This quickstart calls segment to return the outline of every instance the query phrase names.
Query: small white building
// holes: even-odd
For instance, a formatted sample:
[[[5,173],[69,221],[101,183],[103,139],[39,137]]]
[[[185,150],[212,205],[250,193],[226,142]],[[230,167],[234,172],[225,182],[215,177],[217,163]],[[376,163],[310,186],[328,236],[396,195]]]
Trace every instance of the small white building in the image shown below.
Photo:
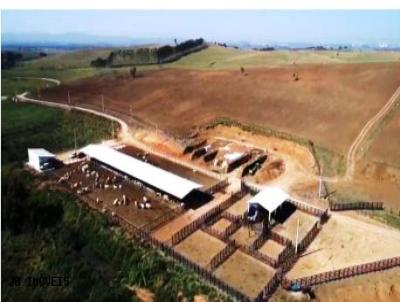
[[[290,196],[284,191],[280,188],[274,187],[265,187],[265,188],[248,201],[248,211],[251,204],[257,204],[263,208],[268,212],[268,221],[270,221],[272,213],[286,201],[290,201]],[[250,220],[253,217],[249,217]]]
[[[42,148],[29,148],[28,151],[28,165],[40,172],[41,171],[45,171],[53,168],[56,156],[53,154]]]

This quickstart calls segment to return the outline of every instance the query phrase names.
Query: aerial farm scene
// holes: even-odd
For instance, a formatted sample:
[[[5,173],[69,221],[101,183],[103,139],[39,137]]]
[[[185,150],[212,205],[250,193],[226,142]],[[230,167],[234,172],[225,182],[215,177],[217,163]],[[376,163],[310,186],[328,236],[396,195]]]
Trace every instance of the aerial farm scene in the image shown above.
[[[193,301],[200,302],[223,301],[360,301],[400,302],[400,11],[372,11],[365,15],[344,11],[178,11],[9,11],[2,11],[1,129],[2,145],[2,301]],[[289,20],[296,21],[297,29],[281,29]],[[351,32],[341,21],[347,19]]]

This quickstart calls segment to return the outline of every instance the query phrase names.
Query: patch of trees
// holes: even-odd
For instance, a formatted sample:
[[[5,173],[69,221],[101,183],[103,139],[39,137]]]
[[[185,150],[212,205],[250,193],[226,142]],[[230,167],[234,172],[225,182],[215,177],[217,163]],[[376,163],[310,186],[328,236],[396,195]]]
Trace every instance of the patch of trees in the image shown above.
[[[90,65],[93,67],[99,68],[106,67],[108,64],[108,59],[104,59],[100,57],[96,58],[96,59],[91,61]]]
[[[184,41],[184,42],[177,44],[177,40],[175,46],[167,45],[159,47],[146,47],[131,49],[122,49],[111,52],[106,62],[97,59],[97,61],[92,64],[97,64],[101,67],[105,65],[113,67],[132,65],[155,64],[159,64],[174,61],[187,54],[207,47],[203,38]]]
[[[9,51],[5,51],[1,53],[1,69],[9,69],[15,67],[18,63],[20,61],[23,59],[23,54],[18,52]]]
[[[261,51],[273,51],[276,49],[273,47],[264,47],[262,48],[254,48],[254,50]]]

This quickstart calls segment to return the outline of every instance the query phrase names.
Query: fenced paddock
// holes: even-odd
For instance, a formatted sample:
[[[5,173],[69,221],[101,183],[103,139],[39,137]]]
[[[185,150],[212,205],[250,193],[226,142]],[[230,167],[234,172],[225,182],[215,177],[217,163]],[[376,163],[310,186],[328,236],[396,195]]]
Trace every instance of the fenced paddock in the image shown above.
[[[219,219],[211,225],[211,228],[217,231],[221,232],[225,232],[225,231],[232,223],[231,221],[224,218],[221,218]]]
[[[192,234],[175,246],[174,247],[175,250],[189,259],[202,267],[207,267],[210,262],[215,256],[219,254],[226,248],[226,244],[222,241],[211,235],[201,230],[198,230]]]
[[[216,218],[219,214],[225,210],[243,196],[243,192],[240,191],[233,194],[228,198],[220,204],[204,214],[191,223],[186,226],[172,236],[171,241],[173,245],[177,244],[203,225],[208,221]]]
[[[296,236],[298,221],[299,223],[299,242],[308,234],[308,232],[312,229],[316,222],[320,220],[318,217],[309,214],[303,211],[296,210],[293,214],[286,219],[282,224],[279,224],[272,228],[273,232],[278,234],[283,237],[288,239],[293,242],[297,241],[296,240]],[[288,244],[283,244],[286,245]]]
[[[238,250],[236,250],[231,256],[220,265],[217,268],[214,273],[217,278],[222,280],[231,286],[237,289],[252,300],[256,299],[264,289],[267,284],[274,278],[275,270],[256,259]]]

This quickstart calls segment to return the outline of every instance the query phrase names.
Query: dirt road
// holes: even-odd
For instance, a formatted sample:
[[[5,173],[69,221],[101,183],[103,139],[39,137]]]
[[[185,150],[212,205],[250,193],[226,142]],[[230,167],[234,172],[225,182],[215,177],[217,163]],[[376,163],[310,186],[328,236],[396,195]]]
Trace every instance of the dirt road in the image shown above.
[[[353,176],[354,172],[357,153],[364,140],[376,124],[385,116],[392,107],[396,101],[400,99],[400,86],[399,86],[386,104],[382,107],[380,111],[367,122],[358,135],[350,147],[347,156],[346,165],[346,169],[345,178],[350,180]]]

